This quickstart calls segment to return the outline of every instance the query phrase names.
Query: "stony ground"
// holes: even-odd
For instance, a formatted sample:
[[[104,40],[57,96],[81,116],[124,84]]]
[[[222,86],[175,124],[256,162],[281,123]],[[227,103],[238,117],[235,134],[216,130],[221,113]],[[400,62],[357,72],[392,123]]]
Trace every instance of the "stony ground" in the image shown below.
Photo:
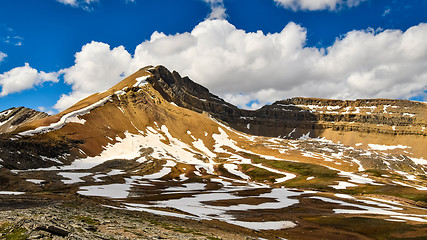
[[[256,235],[261,233],[249,233],[247,237],[243,232],[238,233],[233,231],[210,226],[203,222],[186,221],[181,219],[165,218],[145,213],[127,211],[114,209],[102,206],[102,202],[94,202],[97,200],[82,198],[78,196],[68,197],[47,196],[4,195],[0,196],[0,239],[181,239],[257,239]]]

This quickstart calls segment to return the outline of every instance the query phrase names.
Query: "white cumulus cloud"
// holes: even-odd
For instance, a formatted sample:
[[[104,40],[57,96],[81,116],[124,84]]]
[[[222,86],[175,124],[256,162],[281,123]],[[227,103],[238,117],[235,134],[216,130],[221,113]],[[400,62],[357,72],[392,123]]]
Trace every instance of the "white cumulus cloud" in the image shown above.
[[[4,58],[8,57],[6,56],[8,55],[0,51],[0,61],[1,63],[4,59]]]
[[[291,22],[280,33],[246,32],[235,27],[227,20],[206,20],[195,27],[192,31],[173,35],[154,32],[149,40],[143,42],[136,47],[133,56],[122,47],[111,48],[107,44],[96,42],[86,44],[76,56],[75,65],[63,71],[66,82],[72,86],[73,92],[62,97],[55,107],[61,111],[79,99],[93,93],[105,90],[122,79],[123,74],[128,75],[147,65],[163,65],[171,70],[175,70],[208,88],[212,92],[241,107],[256,108],[273,101],[297,96],[348,99],[365,98],[410,98],[416,96],[426,96],[427,84],[427,24],[420,24],[405,31],[395,30],[374,31],[369,29],[352,31],[337,39],[331,46],[324,48],[306,46],[307,38],[307,30],[299,25]]]
[[[132,64],[134,70],[141,66],[161,64],[177,70],[209,88],[214,92],[241,106],[245,106],[236,96],[246,95],[247,104],[256,100],[261,104],[288,97],[298,96],[334,98],[367,98],[374,97],[397,98],[408,98],[420,94],[426,89],[427,59],[427,44],[422,40],[427,38],[427,24],[421,24],[413,27],[404,32],[397,30],[388,30],[380,32],[369,30],[352,31],[336,41],[333,45],[325,49],[305,46],[307,39],[306,29],[294,23],[289,23],[280,33],[266,34],[260,32],[247,32],[237,29],[225,20],[206,20],[194,28],[192,32],[167,36],[163,34],[155,33],[150,40],[144,42],[137,46]]]
[[[0,93],[0,98],[9,94],[32,88],[37,85],[39,85],[45,82],[58,82],[58,73],[46,73],[42,71],[38,72],[35,68],[30,67],[28,63],[25,63],[25,66],[19,67],[14,68],[7,72],[0,74],[0,85],[2,90]]]
[[[226,9],[224,5],[223,0],[201,0],[207,3],[210,6],[211,10],[210,15],[209,13],[208,19],[226,19],[227,15],[226,13]]]
[[[290,9],[294,11],[301,11],[299,10],[309,11],[328,10],[333,11],[337,10],[343,7],[353,7],[357,6],[362,2],[367,0],[274,0],[277,4],[285,8]]]
[[[131,55],[121,46],[111,49],[108,44],[93,41],[83,46],[81,51],[75,54],[75,65],[69,68],[61,70],[60,72],[64,77],[64,81],[68,84],[72,86],[72,91],[69,95],[63,94],[54,107],[59,110],[63,110],[83,98],[97,92],[106,90],[125,77],[125,72],[129,67],[131,59]]]

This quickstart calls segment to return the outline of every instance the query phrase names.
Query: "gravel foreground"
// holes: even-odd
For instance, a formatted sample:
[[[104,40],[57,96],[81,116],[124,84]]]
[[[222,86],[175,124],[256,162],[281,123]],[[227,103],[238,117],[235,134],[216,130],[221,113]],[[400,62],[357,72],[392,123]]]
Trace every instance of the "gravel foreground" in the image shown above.
[[[249,231],[245,232],[240,230],[224,229],[220,226],[210,225],[206,222],[201,222],[163,217],[145,213],[114,209],[102,205],[114,204],[101,199],[82,198],[78,196],[68,197],[55,196],[7,195],[0,195],[0,239],[181,239],[207,239],[211,240],[220,239],[257,239],[264,234],[257,232]]]

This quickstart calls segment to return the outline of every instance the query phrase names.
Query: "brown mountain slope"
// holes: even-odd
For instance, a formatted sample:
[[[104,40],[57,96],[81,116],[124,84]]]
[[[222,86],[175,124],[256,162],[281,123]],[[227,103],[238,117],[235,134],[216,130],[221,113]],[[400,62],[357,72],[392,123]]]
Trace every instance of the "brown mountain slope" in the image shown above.
[[[33,121],[47,117],[49,115],[45,113],[23,107],[20,107],[16,108],[11,108],[0,112],[0,134],[3,133],[7,133],[12,132],[17,128],[20,126]]]

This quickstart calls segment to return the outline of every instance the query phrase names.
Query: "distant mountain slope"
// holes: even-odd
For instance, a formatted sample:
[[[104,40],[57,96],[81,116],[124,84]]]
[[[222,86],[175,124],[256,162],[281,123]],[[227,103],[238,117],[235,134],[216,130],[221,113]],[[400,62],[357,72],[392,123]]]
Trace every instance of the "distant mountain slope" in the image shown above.
[[[13,132],[16,128],[24,124],[40,119],[47,117],[49,115],[45,113],[23,107],[19,107],[15,108],[15,107],[0,112],[0,134],[3,133]]]

